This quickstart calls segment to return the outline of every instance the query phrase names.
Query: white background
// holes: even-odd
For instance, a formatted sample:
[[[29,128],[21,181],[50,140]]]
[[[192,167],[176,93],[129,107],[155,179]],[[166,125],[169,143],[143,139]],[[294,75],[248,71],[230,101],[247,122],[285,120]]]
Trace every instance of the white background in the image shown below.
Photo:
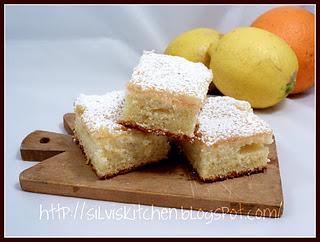
[[[20,143],[27,134],[38,129],[59,132],[63,132],[62,117],[64,113],[72,111],[74,99],[81,93],[92,94],[102,94],[111,90],[123,88],[143,50],[163,51],[170,40],[180,33],[195,27],[212,27],[224,33],[236,27],[249,25],[257,16],[273,6],[103,6],[9,6],[5,8],[5,137],[5,235],[73,235],[77,236],[94,235],[106,236],[110,235],[137,236],[149,235],[210,236],[222,236],[315,235],[315,122],[314,89],[303,95],[287,99],[273,108],[257,112],[263,118],[270,123],[274,130],[277,141],[285,203],[283,216],[279,219],[260,219],[226,215],[220,218],[216,213],[215,220],[211,222],[204,218],[195,219],[147,220],[140,218],[133,220],[124,219],[120,220],[110,219],[87,221],[89,220],[69,217],[64,220],[39,218],[40,205],[49,209],[51,204],[64,206],[74,209],[77,204],[87,209],[100,207],[109,211],[113,209],[139,208],[135,205],[31,193],[21,191],[18,178],[21,171],[35,164],[21,160],[19,152]],[[314,11],[313,6],[306,6],[310,11]],[[200,213],[192,212],[194,219]],[[141,206],[145,209],[152,209],[148,206]]]

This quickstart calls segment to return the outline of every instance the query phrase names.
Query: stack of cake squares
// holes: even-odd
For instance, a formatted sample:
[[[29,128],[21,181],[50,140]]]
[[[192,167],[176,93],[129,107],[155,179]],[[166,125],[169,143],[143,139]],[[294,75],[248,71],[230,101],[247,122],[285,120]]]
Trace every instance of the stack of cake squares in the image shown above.
[[[269,149],[267,145],[273,142],[272,130],[267,123],[254,114],[249,103],[224,96],[207,96],[208,89],[213,77],[212,71],[201,63],[191,62],[181,57],[158,54],[152,51],[145,51],[127,84],[125,91],[113,91],[101,96],[93,95],[80,95],[75,102],[74,106],[75,114],[75,138],[79,143],[88,161],[99,178],[104,179],[128,172],[143,165],[167,159],[172,142],[177,143],[181,149],[183,154],[203,181],[214,181],[237,177],[263,171],[267,166]]]

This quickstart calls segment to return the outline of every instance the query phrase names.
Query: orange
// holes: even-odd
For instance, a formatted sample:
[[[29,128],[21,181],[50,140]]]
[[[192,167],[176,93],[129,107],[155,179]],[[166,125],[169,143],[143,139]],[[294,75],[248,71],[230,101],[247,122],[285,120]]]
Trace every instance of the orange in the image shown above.
[[[301,93],[309,89],[314,86],[314,14],[302,8],[294,7],[279,7],[270,10],[260,16],[253,22],[251,26],[261,28],[273,33],[284,39],[291,47],[295,52],[298,58],[299,68],[297,75],[296,84],[291,94]]]

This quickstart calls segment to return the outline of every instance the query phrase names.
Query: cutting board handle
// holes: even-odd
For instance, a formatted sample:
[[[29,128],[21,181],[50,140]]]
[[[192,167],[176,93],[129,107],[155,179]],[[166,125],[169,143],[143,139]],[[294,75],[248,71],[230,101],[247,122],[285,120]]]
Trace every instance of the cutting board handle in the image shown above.
[[[72,136],[51,132],[46,131],[36,130],[25,137],[22,142],[20,148],[20,152],[22,160],[33,161],[42,161],[63,152],[67,151],[76,150],[78,149],[76,145],[73,141]]]

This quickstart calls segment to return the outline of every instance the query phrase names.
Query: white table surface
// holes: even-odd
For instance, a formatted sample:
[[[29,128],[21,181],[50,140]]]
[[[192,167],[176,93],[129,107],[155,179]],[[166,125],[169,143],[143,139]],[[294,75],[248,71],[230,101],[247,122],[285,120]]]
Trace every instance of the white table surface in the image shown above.
[[[200,26],[213,27],[224,33],[239,25],[246,25],[271,6],[220,6],[150,7],[146,6],[59,7],[26,7],[6,6],[5,123],[5,235],[10,236],[64,235],[81,236],[159,236],[163,235],[184,236],[315,236],[315,118],[314,89],[303,95],[287,99],[273,108],[256,112],[273,127],[277,144],[285,203],[283,216],[279,219],[259,218],[198,212],[177,211],[178,216],[159,219],[158,214],[163,208],[40,194],[21,191],[18,178],[21,171],[36,164],[21,160],[19,152],[20,143],[27,134],[35,130],[44,130],[65,133],[62,123],[62,114],[72,111],[73,100],[81,93],[92,94],[102,94],[108,91],[123,88],[143,49],[162,51],[172,37],[185,30]],[[65,218],[51,217],[47,220],[45,215],[40,218],[40,208],[49,209],[51,205],[55,207],[59,206],[71,211]],[[77,206],[83,208],[84,214],[81,220],[79,213],[73,213]],[[118,211],[118,217],[106,218],[104,211],[110,213]],[[100,218],[92,219],[91,215],[100,208]],[[139,209],[145,216],[138,216]],[[137,214],[135,220],[133,212],[134,208]],[[153,212],[154,219],[150,220]]]

